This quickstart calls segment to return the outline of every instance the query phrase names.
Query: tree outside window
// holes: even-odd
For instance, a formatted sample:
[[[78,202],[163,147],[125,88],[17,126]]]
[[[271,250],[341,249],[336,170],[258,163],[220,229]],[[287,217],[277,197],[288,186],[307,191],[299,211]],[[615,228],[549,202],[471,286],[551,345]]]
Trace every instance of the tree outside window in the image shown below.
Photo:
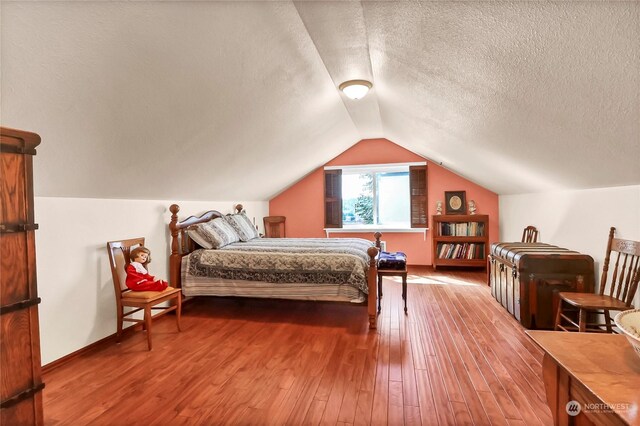
[[[408,226],[410,218],[409,205],[409,177],[408,166],[402,170],[384,171],[367,171],[355,173],[343,173],[342,181],[343,226],[358,225]]]

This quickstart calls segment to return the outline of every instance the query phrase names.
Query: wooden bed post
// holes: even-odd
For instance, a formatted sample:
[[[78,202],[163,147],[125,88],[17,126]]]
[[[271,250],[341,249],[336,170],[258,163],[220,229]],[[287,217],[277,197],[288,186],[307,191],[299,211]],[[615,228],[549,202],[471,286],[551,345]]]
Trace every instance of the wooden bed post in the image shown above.
[[[370,258],[369,265],[368,280],[368,305],[369,327],[371,329],[377,329],[377,268],[376,257],[378,253],[378,248],[374,247],[370,247],[367,252]],[[379,237],[377,237],[379,243]]]
[[[181,208],[176,204],[172,204],[169,209],[172,214],[169,226],[172,238],[171,245],[171,253],[169,261],[169,269],[170,267],[169,275],[170,285],[176,288],[181,288],[181,265],[182,257],[179,250],[179,244],[178,237],[179,231],[177,226],[178,218],[177,214]]]

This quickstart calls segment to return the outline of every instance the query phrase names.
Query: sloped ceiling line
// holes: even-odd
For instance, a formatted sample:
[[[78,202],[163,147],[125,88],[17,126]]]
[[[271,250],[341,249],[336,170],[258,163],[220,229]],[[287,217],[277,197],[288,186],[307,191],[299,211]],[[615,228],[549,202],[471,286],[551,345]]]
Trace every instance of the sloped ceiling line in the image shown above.
[[[359,8],[362,21],[364,22],[364,26],[366,45],[366,57],[368,58],[369,72],[372,77],[371,81],[374,87],[372,91],[375,95],[376,101],[375,106],[376,112],[376,116],[379,121],[380,125],[381,133],[379,137],[386,137],[385,127],[383,118],[380,110],[380,106],[379,91],[377,87],[377,78],[372,62],[369,36],[369,32],[364,10],[364,7],[361,0],[360,4],[359,2],[360,7]]]
[[[314,39],[311,35],[310,31],[300,13],[300,9],[297,2],[293,2],[294,6],[295,6],[301,21],[306,31],[310,41],[314,46],[319,58],[322,62],[327,73],[332,80],[335,86],[337,91],[340,83],[335,80],[332,76],[327,64],[322,56]],[[340,94],[343,105],[353,124],[355,129],[359,128],[348,106],[345,101],[346,97],[342,94]],[[287,189],[290,185],[278,192],[278,194],[283,191]]]
[[[358,2],[294,2],[296,8],[323,62],[333,81],[336,88],[343,82],[354,79],[364,79],[374,82],[366,25],[362,4]],[[375,85],[369,94],[362,99],[352,100],[340,93],[343,102],[348,112],[360,134],[361,139],[384,137],[382,122]]]

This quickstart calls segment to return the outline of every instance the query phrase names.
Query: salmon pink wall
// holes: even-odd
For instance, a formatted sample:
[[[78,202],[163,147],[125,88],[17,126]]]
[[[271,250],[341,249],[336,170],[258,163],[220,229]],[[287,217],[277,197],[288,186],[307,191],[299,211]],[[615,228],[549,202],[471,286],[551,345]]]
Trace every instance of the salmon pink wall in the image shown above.
[[[428,185],[428,206],[430,215],[435,213],[435,203],[439,200],[444,201],[444,191],[465,190],[467,200],[475,200],[479,214],[486,214],[490,216],[489,227],[490,231],[489,236],[491,242],[498,241],[498,195],[483,188],[385,139],[368,139],[359,142],[329,162],[324,166],[343,166],[350,165],[400,163],[427,161]],[[324,224],[324,196],[323,167],[320,167],[269,201],[269,214],[286,216],[286,237],[325,237]],[[432,239],[432,231],[428,229],[426,241],[422,234],[410,233],[383,233],[382,239],[387,242],[387,251],[404,251],[407,255],[409,265],[431,265]],[[344,233],[330,235],[337,237],[363,238],[373,240],[373,232],[368,233]],[[431,227],[431,218],[428,225]]]

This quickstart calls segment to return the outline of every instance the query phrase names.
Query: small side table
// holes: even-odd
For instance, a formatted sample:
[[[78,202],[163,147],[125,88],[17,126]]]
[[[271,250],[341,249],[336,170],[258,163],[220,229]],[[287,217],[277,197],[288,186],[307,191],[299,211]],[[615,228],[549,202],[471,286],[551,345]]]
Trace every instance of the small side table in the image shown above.
[[[382,281],[384,276],[397,276],[402,277],[402,297],[404,301],[404,311],[407,315],[407,268],[405,264],[404,269],[377,269],[378,277],[378,314],[381,310],[382,286]]]

